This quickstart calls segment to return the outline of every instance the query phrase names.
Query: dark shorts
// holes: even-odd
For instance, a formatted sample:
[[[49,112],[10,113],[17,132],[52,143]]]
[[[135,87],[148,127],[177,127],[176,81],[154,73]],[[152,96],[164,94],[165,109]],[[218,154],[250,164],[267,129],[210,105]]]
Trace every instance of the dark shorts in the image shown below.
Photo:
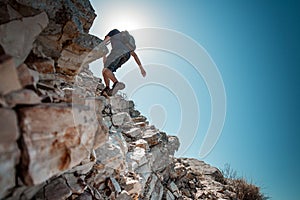
[[[105,65],[104,63],[104,67],[109,69],[110,71],[114,72],[119,68],[127,61],[129,60],[130,56],[130,52],[128,52],[124,54],[122,54],[118,52],[113,52],[113,51],[108,55]]]

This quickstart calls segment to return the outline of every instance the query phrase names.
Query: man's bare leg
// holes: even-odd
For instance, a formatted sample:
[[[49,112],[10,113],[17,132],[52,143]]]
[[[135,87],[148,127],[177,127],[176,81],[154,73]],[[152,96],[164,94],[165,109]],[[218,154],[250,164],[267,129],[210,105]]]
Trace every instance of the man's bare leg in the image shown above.
[[[109,69],[105,68],[104,68],[102,72],[103,74],[104,80],[107,88],[109,89],[109,84],[110,80],[113,81],[114,84],[112,88],[109,92],[109,96],[115,95],[117,91],[121,90],[125,88],[125,84],[120,82],[118,82],[118,81],[114,74]]]
[[[110,83],[110,79],[108,78],[104,72],[104,71],[103,69],[102,73],[104,81],[106,87],[109,87]]]
[[[110,80],[114,82],[112,83],[118,82],[118,81],[113,73],[113,71],[112,73],[109,69],[105,68],[104,68],[102,72],[104,80],[105,83],[108,88],[109,86],[109,82]]]

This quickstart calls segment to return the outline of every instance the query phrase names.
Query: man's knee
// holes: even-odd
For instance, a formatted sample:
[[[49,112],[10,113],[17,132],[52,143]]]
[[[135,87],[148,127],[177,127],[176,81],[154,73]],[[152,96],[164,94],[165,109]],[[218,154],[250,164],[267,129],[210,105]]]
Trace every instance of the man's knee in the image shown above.
[[[105,75],[110,72],[107,72],[110,70],[106,68],[103,68],[102,73],[104,75]]]
[[[108,77],[113,76],[113,71],[112,73],[111,69],[107,68],[104,68],[102,72],[103,74],[103,76],[107,76]]]

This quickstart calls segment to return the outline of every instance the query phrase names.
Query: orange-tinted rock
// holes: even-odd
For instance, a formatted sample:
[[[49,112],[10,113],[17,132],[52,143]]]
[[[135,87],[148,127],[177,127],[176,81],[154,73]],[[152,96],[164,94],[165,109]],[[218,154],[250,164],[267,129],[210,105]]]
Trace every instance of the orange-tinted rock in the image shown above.
[[[87,106],[71,106],[63,104],[46,104],[33,107],[23,108],[19,110],[20,116],[20,121],[23,139],[22,153],[22,157],[27,159],[22,159],[22,172],[23,180],[28,184],[38,184],[63,171],[71,168],[79,164],[81,161],[89,156],[93,147],[95,135],[98,128],[98,122],[92,111]]]
[[[54,60],[47,58],[43,58],[45,59],[37,59],[34,61],[30,63],[31,68],[32,68],[40,73],[48,74],[48,73],[52,74],[50,73],[55,73]]]

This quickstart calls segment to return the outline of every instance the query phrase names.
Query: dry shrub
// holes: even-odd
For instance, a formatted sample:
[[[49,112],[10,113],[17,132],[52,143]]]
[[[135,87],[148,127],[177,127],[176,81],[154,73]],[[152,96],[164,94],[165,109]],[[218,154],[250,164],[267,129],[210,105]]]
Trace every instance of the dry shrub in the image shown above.
[[[247,183],[244,179],[239,178],[239,179],[232,180],[232,183],[236,194],[237,199],[246,200],[263,200],[267,199],[264,195],[260,193],[260,188],[252,184]]]
[[[237,178],[237,172],[231,168],[229,164],[225,164],[225,169],[223,170],[222,171],[223,176],[225,177],[226,181],[231,187],[233,192],[236,193],[236,198],[239,200],[266,200],[270,198],[268,197],[261,193],[260,188],[252,184],[247,182],[244,178]]]

